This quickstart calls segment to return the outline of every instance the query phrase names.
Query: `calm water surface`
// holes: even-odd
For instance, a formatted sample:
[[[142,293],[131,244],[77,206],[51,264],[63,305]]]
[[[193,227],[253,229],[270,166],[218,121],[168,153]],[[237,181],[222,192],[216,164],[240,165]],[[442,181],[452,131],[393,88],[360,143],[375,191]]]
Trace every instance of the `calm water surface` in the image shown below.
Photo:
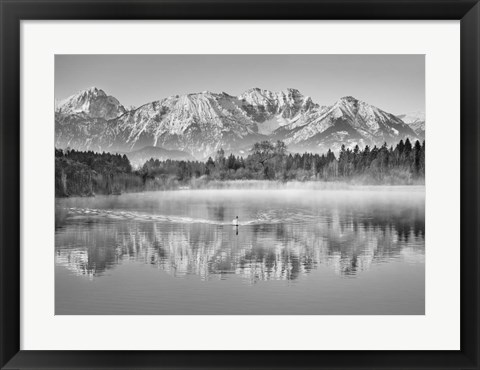
[[[425,187],[388,187],[336,191],[326,190],[189,190],[62,199],[56,199],[55,256],[56,314],[425,314]],[[238,228],[230,225],[237,214],[241,223]]]

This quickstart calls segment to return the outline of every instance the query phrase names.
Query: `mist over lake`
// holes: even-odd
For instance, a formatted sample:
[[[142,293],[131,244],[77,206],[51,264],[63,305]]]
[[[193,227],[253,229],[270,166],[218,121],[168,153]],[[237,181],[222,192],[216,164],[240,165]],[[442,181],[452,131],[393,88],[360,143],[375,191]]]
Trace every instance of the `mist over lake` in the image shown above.
[[[401,314],[425,314],[425,190],[424,186],[356,187],[348,186],[338,190],[318,186],[289,184],[283,187],[259,189],[226,189],[165,191],[82,198],[56,198],[55,260],[56,314]],[[238,215],[239,227],[231,225]]]

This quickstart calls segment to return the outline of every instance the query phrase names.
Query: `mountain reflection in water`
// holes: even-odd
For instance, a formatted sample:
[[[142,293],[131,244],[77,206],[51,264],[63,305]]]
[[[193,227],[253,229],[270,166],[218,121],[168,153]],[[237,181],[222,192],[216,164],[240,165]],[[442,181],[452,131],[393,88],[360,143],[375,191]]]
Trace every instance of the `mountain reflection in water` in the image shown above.
[[[218,202],[193,200],[192,204],[180,206],[180,211],[163,214],[150,213],[147,208],[128,209],[100,208],[106,204],[94,204],[99,208],[88,208],[95,200],[79,201],[84,208],[70,207],[78,204],[68,200],[57,204],[56,241],[56,264],[65,267],[76,275],[84,275],[94,279],[106,274],[120,264],[137,263],[152,265],[177,278],[193,275],[205,280],[226,279],[233,274],[239,276],[252,283],[262,280],[294,280],[307,275],[319,265],[326,265],[341,277],[355,278],[375,264],[384,264],[393,261],[424,264],[425,224],[424,193],[410,201],[378,201],[373,197],[368,202],[330,201],[306,201],[298,203],[280,198],[276,203],[234,200],[220,198]],[[235,214],[240,214],[241,227],[237,228],[228,224]],[[164,200],[165,210],[174,207],[175,200]]]

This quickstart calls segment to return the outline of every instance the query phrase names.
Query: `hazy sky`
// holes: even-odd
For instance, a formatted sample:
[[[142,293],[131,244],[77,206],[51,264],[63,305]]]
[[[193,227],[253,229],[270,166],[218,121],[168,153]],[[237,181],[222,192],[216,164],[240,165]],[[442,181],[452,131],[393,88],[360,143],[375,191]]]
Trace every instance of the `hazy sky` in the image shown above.
[[[106,93],[115,97],[125,106],[137,106],[173,95],[179,95],[207,90],[214,92],[226,92],[232,95],[238,95],[249,88],[257,87],[274,91],[295,88],[321,105],[330,105],[343,96],[350,95],[374,105],[391,113],[398,114],[425,109],[425,62],[424,55],[55,55],[55,99],[62,99],[82,90],[93,86],[103,89]]]

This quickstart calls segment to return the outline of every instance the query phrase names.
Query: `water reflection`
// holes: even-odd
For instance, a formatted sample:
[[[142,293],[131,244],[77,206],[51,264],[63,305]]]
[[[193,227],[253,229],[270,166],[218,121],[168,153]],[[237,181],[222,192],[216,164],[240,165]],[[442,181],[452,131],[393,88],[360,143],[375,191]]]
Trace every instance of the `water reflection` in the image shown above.
[[[175,277],[198,276],[203,280],[216,279],[228,279],[233,273],[251,283],[261,280],[295,280],[307,275],[321,264],[327,266],[341,277],[355,277],[375,264],[387,263],[396,260],[408,263],[424,263],[424,204],[420,203],[414,206],[394,208],[390,205],[376,204],[357,206],[349,204],[341,204],[334,207],[294,209],[283,208],[255,210],[254,222],[236,228],[223,222],[229,216],[222,205],[207,207],[209,213],[216,222],[211,223],[188,222],[164,222],[150,216],[149,220],[124,214],[126,218],[84,217],[78,217],[67,211],[57,212],[56,233],[56,263],[66,267],[75,274],[93,278],[102,276],[117,265],[132,262],[152,265]]]

